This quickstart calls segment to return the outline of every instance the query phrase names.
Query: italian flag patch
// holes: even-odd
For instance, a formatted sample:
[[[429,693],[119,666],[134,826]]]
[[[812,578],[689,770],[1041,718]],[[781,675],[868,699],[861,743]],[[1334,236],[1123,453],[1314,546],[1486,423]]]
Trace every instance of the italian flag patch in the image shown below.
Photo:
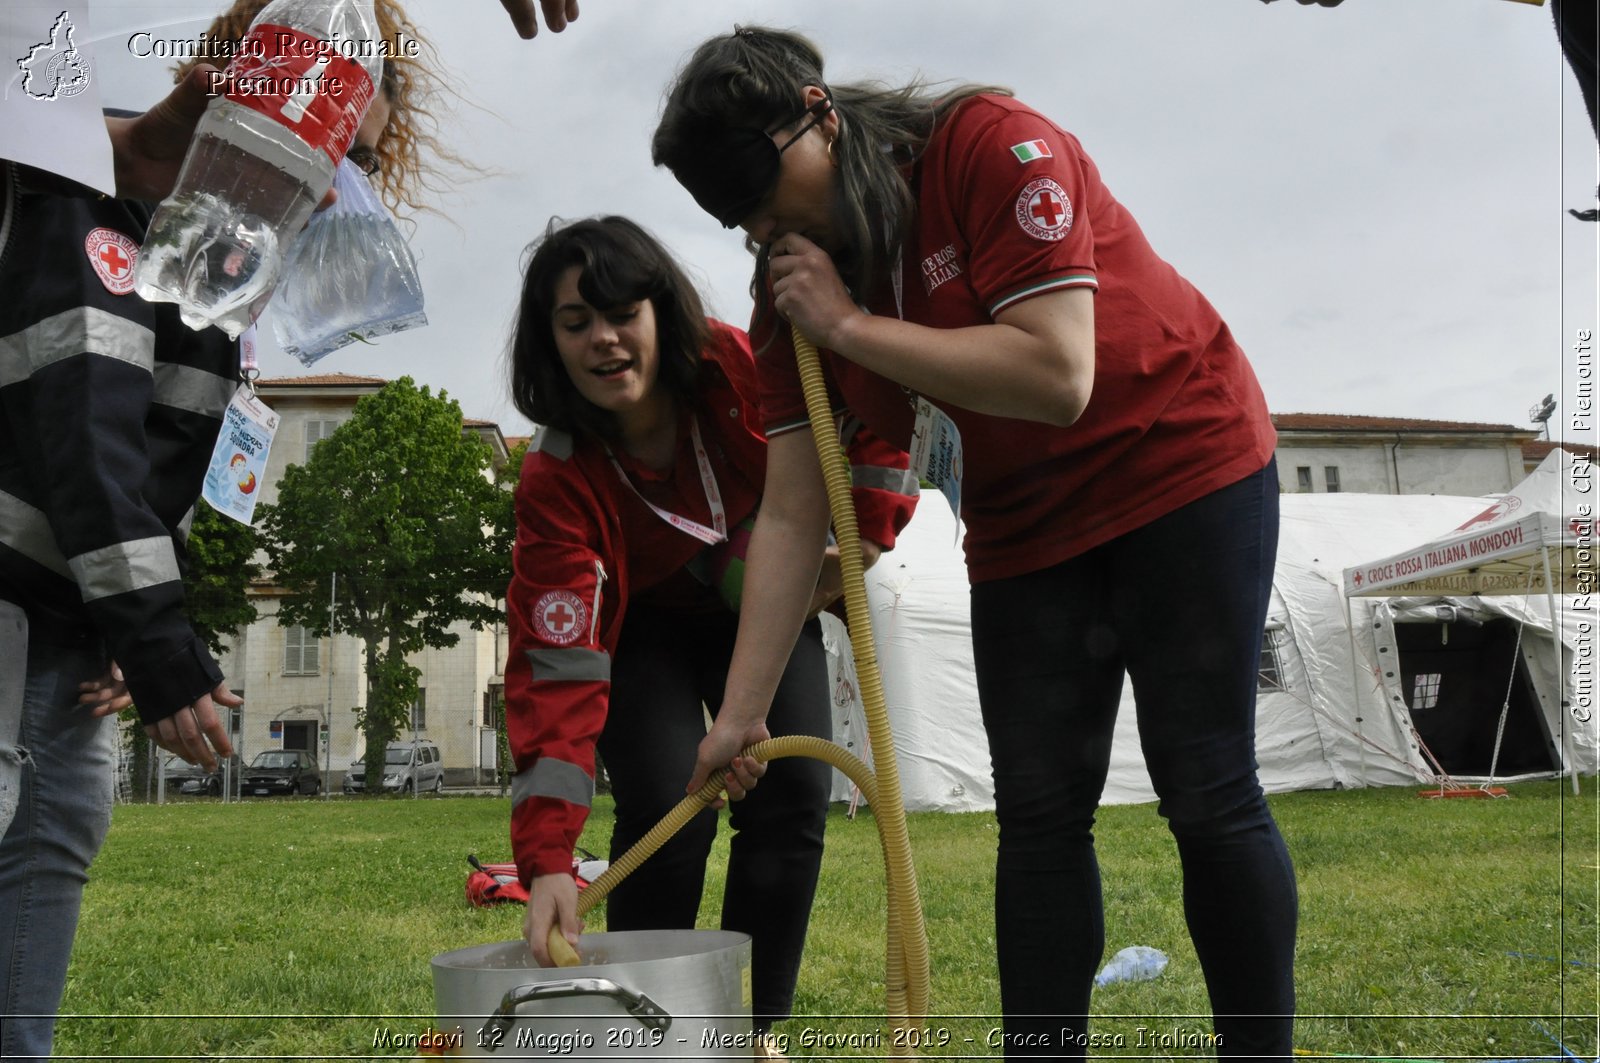
[[[1026,163],[1039,159],[1054,157],[1047,143],[1041,139],[1036,139],[1014,145],[1010,149],[1019,162]]]

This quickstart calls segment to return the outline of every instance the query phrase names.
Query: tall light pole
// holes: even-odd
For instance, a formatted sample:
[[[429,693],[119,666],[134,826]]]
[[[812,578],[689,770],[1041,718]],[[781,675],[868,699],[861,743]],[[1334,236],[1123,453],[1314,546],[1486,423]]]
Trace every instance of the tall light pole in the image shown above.
[[[331,724],[333,712],[333,691],[334,685],[333,668],[335,641],[335,621],[337,573],[333,572],[330,578],[329,646],[327,661],[328,685],[327,702],[325,712],[326,733],[323,737],[324,754],[323,791],[324,800],[331,798]]]
[[[1556,403],[1552,393],[1530,408],[1528,413],[1529,421],[1540,425],[1543,432],[1544,439],[1548,441],[1549,437],[1548,423],[1556,408]]]

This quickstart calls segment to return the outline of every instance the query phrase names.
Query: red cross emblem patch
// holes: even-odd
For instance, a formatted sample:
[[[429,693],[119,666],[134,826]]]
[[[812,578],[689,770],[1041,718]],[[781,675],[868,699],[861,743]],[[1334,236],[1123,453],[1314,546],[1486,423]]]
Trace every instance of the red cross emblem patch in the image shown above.
[[[1034,238],[1052,242],[1062,240],[1071,229],[1074,210],[1063,188],[1051,178],[1038,178],[1028,183],[1018,195],[1015,210],[1017,220],[1022,229]]]
[[[85,241],[85,250],[91,266],[105,288],[114,295],[125,295],[133,290],[134,283],[133,274],[140,247],[128,236],[102,226],[89,232]]]
[[[572,644],[585,634],[588,623],[588,608],[576,594],[563,590],[555,590],[546,593],[537,601],[532,611],[533,627],[539,636],[550,643],[563,646]]]

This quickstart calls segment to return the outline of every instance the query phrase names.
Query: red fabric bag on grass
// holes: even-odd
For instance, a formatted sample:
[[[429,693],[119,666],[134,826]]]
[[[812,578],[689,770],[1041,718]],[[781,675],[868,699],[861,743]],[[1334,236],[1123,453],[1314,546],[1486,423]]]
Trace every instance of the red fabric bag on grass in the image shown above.
[[[487,907],[505,903],[527,903],[530,895],[520,882],[516,865],[512,863],[484,864],[472,853],[466,859],[473,869],[466,879],[465,890],[468,901],[474,906]],[[580,848],[575,850],[573,860],[573,874],[580,891],[609,866],[586,850]]]

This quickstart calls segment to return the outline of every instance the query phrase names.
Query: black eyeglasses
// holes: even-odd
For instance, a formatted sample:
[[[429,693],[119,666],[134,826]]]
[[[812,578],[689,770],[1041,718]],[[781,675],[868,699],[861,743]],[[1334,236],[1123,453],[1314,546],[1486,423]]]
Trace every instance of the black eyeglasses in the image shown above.
[[[346,159],[369,177],[376,175],[381,168],[381,159],[374,150],[361,146],[353,146],[345,155]]]
[[[831,95],[827,95],[790,117],[765,129],[753,127],[720,127],[708,123],[699,130],[699,150],[672,169],[675,176],[705,211],[717,219],[725,228],[735,228],[743,218],[756,209],[777,182],[782,154],[808,131],[821,122],[832,108]],[[800,128],[780,146],[772,138],[777,131],[808,118]]]

